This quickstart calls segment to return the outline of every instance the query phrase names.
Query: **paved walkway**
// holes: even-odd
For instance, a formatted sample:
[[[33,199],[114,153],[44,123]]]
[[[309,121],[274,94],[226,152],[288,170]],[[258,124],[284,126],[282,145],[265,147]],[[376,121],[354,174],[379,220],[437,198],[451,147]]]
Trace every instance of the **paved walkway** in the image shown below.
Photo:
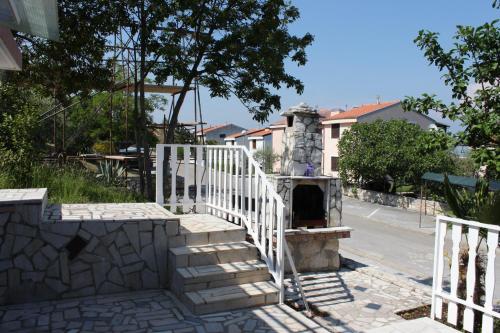
[[[308,301],[318,309],[328,315],[324,317],[317,316],[312,319],[330,331],[335,332],[364,332],[370,329],[381,327],[405,320],[394,313],[399,311],[409,309],[430,303],[430,298],[420,289],[410,284],[405,285],[401,280],[398,284],[356,270],[342,269],[338,272],[332,273],[315,273],[301,274],[305,291]]]
[[[418,319],[412,320],[398,323],[380,328],[371,330],[366,333],[458,333],[459,331],[433,320],[429,318],[420,318]]]
[[[405,321],[394,313],[404,309],[409,309],[429,302],[429,298],[421,290],[410,285],[398,284],[367,274],[363,271],[343,269],[334,273],[301,274],[308,299],[319,310],[326,313],[325,317],[316,316],[312,320],[286,306],[275,305],[200,316],[194,316],[166,290],[154,290],[54,301],[50,301],[0,307],[0,332],[181,332],[209,333],[214,332],[257,332],[261,333],[276,332],[361,332]]]
[[[173,332],[177,333],[192,332],[200,333],[223,332],[258,332],[262,333],[275,332],[328,332],[316,323],[299,313],[286,306],[275,305],[237,311],[219,313],[201,316],[193,316],[166,290],[151,290],[100,296],[96,296],[66,300],[41,302],[7,306],[0,307],[0,332]]]

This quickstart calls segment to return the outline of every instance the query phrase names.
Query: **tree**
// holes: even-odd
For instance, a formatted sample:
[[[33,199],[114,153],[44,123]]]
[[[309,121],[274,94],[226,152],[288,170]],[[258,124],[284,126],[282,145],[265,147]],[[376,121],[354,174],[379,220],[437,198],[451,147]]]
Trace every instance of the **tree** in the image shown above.
[[[105,60],[105,53],[110,50],[106,47],[107,39],[117,30],[125,14],[121,1],[97,0],[82,1],[74,0],[58,0],[60,40],[54,41],[32,36],[28,34],[17,32],[15,36],[22,49],[23,55],[23,71],[9,74],[12,80],[28,82],[44,87],[42,91],[47,96],[53,97],[59,103],[66,105],[71,97],[77,94],[81,96],[87,95],[94,90],[106,90],[110,89],[112,68],[111,64]]]
[[[465,128],[455,136],[459,144],[470,146],[473,150],[471,155],[479,166],[487,165],[487,177],[496,179],[500,173],[500,68],[499,63],[500,37],[499,20],[476,27],[466,26],[458,26],[454,45],[451,49],[445,50],[438,40],[440,34],[433,32],[421,30],[415,42],[423,52],[429,63],[436,66],[443,74],[444,84],[451,88],[453,101],[447,104],[440,100],[434,95],[424,94],[420,97],[407,97],[403,102],[404,110],[411,110],[426,114],[432,109],[453,120],[460,121]],[[496,2],[494,6],[498,8],[500,4]]]
[[[437,144],[429,138],[433,134],[403,120],[394,120],[386,121],[378,120],[372,123],[354,123],[350,130],[345,132],[339,142],[339,154],[340,158],[339,165],[340,176],[344,181],[379,190],[388,190],[387,179],[393,179],[396,185],[409,184],[419,184],[421,175],[427,171],[442,172],[451,171],[453,166],[451,156],[449,152],[450,140],[443,132],[438,132],[442,140]],[[397,186],[392,186],[393,192]]]
[[[239,98],[257,120],[264,121],[272,110],[280,110],[280,96],[270,89],[277,90],[283,86],[295,89],[299,94],[304,90],[301,81],[285,72],[285,60],[289,59],[293,63],[304,65],[306,61],[305,49],[314,39],[309,33],[299,38],[290,34],[287,26],[299,17],[298,9],[283,0],[206,0],[200,1],[128,0],[128,24],[131,36],[135,36],[134,47],[139,50],[137,60],[140,65],[138,82],[139,104],[138,123],[143,124],[144,82],[148,74],[153,73],[156,83],[163,84],[171,80],[182,87],[176,96],[175,103],[167,127],[166,142],[173,144],[180,111],[187,95],[194,85],[199,84],[208,88],[212,97],[229,98],[232,94]],[[149,150],[147,142],[143,142],[145,161],[145,186],[147,194],[152,197],[151,173],[148,168]],[[138,132],[138,143],[144,137],[143,132]]]
[[[0,99],[2,107],[0,110],[0,171],[9,177],[9,183],[16,187],[19,186],[24,187],[29,186],[32,172],[32,167],[37,158],[44,147],[40,137],[43,132],[43,129],[38,122],[39,112],[45,110],[50,106],[49,101],[42,97],[40,93],[36,88],[22,87],[3,82],[0,82]],[[19,94],[19,89],[23,90],[23,94]]]
[[[285,71],[285,59],[302,66],[306,63],[305,48],[312,43],[313,37],[309,34],[299,37],[291,35],[287,26],[299,18],[299,11],[286,0],[207,0],[205,1],[170,1],[164,8],[166,21],[159,22],[163,28],[159,41],[158,53],[164,61],[154,67],[153,72],[158,82],[163,82],[172,77],[183,87],[178,95],[168,127],[167,142],[173,142],[178,116],[188,91],[195,81],[209,89],[211,97],[229,98],[233,94],[245,105],[256,120],[264,121],[272,111],[281,109],[279,95],[270,88],[277,90],[283,86],[294,89],[300,94],[303,90],[303,83]]]

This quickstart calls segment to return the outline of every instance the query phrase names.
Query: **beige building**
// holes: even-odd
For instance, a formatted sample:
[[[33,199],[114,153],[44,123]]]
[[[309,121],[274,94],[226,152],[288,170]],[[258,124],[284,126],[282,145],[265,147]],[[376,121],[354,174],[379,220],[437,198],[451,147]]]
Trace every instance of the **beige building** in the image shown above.
[[[380,119],[385,120],[398,119],[402,119],[419,126],[424,129],[433,129],[446,127],[446,126],[425,115],[414,112],[405,112],[402,108],[400,101],[392,101],[370,104],[366,104],[352,108],[346,111],[339,109],[323,109],[319,111],[322,125],[323,156],[322,171],[322,175],[338,176],[338,164],[339,158],[338,143],[344,131],[349,129],[355,122],[371,122]],[[282,143],[284,130],[287,126],[287,121],[285,117],[269,126],[272,132],[272,146],[275,154],[282,155],[283,149]],[[274,171],[279,173],[280,164],[278,161],[274,166]]]

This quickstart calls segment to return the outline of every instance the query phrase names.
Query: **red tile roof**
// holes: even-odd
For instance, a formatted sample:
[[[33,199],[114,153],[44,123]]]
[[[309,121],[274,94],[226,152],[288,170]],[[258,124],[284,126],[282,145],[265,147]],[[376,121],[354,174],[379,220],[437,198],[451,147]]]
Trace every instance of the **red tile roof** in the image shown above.
[[[266,128],[265,128],[252,133],[248,136],[255,137],[261,137],[272,134],[272,131],[270,129]]]
[[[357,119],[359,117],[378,110],[400,103],[399,101],[389,101],[391,102],[386,102],[370,104],[365,104],[358,107],[353,108],[347,111],[339,113],[329,117],[326,120],[353,119]]]
[[[251,129],[244,131],[236,133],[226,136],[225,140],[226,139],[229,139],[238,138],[242,136],[245,136],[249,134],[253,134],[253,133],[261,130],[262,129],[258,129],[254,128],[255,129]]]
[[[229,124],[219,124],[221,125],[216,125],[210,126],[206,128],[203,129],[203,134],[205,134],[218,129],[221,128],[231,125]],[[200,129],[197,133],[197,135],[201,135],[202,131]]]

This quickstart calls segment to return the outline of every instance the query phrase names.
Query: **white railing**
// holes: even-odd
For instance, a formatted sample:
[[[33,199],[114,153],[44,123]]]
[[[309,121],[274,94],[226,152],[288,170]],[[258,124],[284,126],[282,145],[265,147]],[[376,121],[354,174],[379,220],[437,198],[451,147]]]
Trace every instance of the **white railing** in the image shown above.
[[[249,151],[244,146],[198,145],[161,145],[157,146],[156,165],[156,202],[168,208],[173,212],[206,212],[244,226],[252,237],[254,242],[274,279],[280,289],[280,303],[284,302],[284,205],[282,199],[276,192],[264,173]],[[168,165],[167,179],[164,179],[164,165]],[[177,181],[182,180],[183,184]]]
[[[480,313],[481,319],[481,332],[486,333],[493,332],[494,318],[500,319],[500,313],[495,311],[493,307],[493,301],[495,285],[495,261],[496,253],[499,243],[499,236],[500,226],[492,225],[443,216],[437,216],[436,223],[434,265],[431,318],[443,319],[443,302],[447,301],[447,321],[456,327],[459,316],[463,316],[463,330],[473,333],[476,314]],[[443,288],[445,263],[445,252],[446,234],[451,224],[451,249],[447,257],[451,258],[450,273],[450,287],[448,292]],[[475,295],[477,283],[483,283],[480,281],[476,281],[477,275],[476,257],[481,256],[483,260],[477,261],[485,268],[484,279],[484,296],[481,300]],[[465,298],[460,298],[458,291],[461,276],[465,273]],[[466,273],[460,268],[461,260],[461,252],[465,250],[468,255]],[[459,312],[459,306],[464,309],[463,314]]]

